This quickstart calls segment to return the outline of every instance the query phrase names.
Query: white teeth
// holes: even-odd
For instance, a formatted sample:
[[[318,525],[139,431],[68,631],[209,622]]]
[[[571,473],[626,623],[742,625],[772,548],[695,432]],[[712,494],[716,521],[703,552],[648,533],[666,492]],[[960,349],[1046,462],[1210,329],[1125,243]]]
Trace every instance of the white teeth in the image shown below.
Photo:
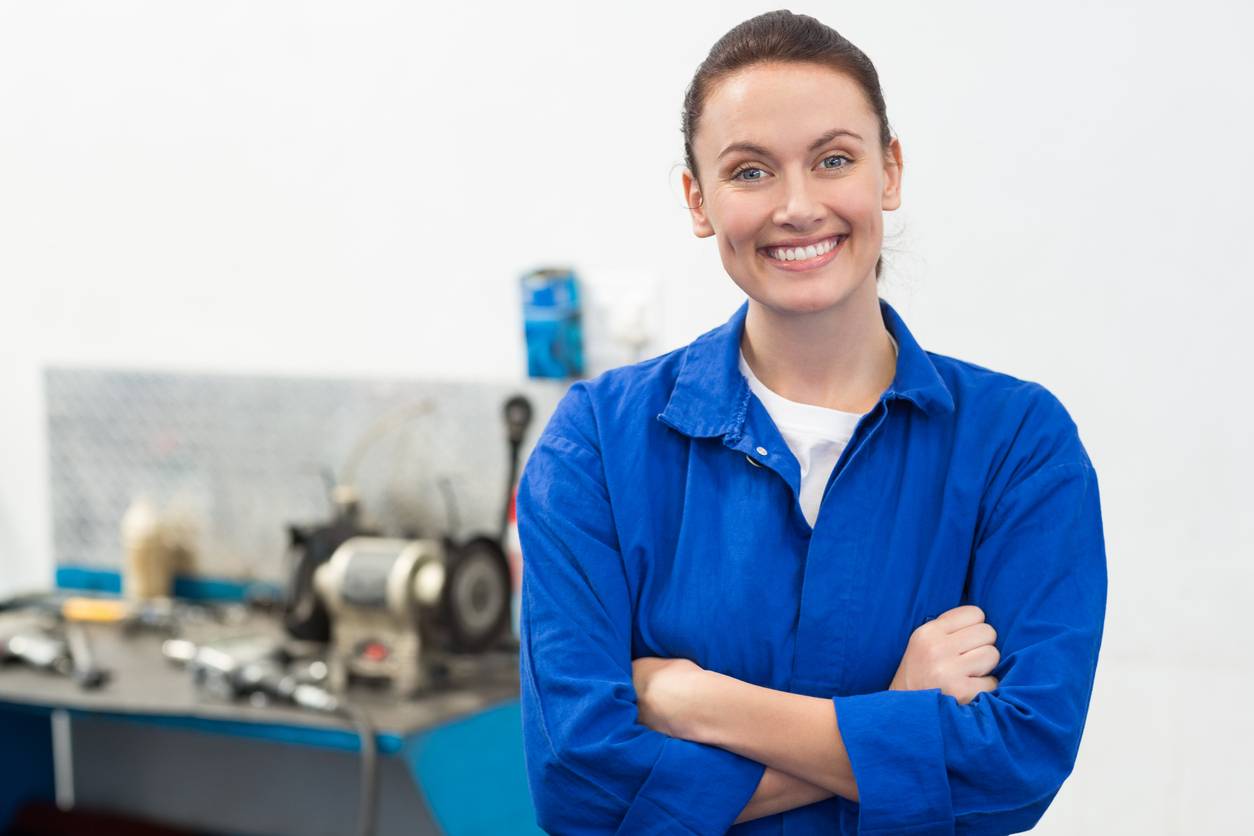
[[[778,260],[792,261],[810,259],[825,254],[833,249],[843,240],[844,236],[838,236],[834,239],[829,239],[820,243],[800,248],[774,248],[766,250],[769,256]]]

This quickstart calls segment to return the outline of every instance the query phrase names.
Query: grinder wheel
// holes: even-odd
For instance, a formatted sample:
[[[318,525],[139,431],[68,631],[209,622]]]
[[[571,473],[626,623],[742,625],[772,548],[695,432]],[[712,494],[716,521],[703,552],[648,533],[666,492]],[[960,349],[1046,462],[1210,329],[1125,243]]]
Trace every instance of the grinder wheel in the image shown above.
[[[450,551],[443,596],[445,610],[454,651],[471,653],[487,649],[499,639],[509,620],[511,601],[511,577],[508,561],[500,544],[490,537],[480,536]]]

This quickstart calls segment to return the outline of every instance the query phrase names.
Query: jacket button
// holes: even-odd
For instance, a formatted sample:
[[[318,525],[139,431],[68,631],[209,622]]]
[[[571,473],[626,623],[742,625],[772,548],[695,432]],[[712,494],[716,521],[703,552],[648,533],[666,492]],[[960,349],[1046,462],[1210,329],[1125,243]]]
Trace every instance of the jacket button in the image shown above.
[[[756,447],[756,451],[759,455],[766,456],[768,452],[763,446]]]

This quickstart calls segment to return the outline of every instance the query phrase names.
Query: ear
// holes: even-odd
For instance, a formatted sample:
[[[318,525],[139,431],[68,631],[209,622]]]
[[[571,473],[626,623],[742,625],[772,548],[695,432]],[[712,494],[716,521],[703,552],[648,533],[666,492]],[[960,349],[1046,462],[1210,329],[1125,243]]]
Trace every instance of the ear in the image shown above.
[[[685,169],[682,175],[682,183],[686,202],[692,218],[694,235],[701,238],[714,236],[714,230],[707,217],[705,210],[704,200],[699,183],[689,170]]]
[[[903,165],[903,159],[900,139],[893,138],[890,145],[889,152],[885,155],[884,176],[884,188],[882,206],[882,210],[895,210],[901,206],[901,184]]]

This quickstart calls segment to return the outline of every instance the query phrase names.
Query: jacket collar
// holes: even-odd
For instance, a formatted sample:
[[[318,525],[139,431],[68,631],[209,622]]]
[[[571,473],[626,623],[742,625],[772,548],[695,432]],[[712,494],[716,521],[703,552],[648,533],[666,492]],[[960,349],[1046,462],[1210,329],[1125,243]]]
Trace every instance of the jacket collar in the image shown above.
[[[750,393],[746,380],[739,370],[739,348],[748,306],[747,299],[726,323],[700,336],[687,347],[667,406],[657,419],[692,437],[711,437],[742,433]],[[928,355],[917,343],[896,311],[882,298],[879,304],[885,327],[898,343],[898,357],[894,380],[881,396],[881,401],[899,398],[910,402],[930,416],[955,410],[953,397]]]

